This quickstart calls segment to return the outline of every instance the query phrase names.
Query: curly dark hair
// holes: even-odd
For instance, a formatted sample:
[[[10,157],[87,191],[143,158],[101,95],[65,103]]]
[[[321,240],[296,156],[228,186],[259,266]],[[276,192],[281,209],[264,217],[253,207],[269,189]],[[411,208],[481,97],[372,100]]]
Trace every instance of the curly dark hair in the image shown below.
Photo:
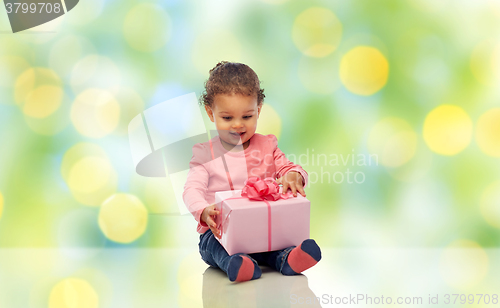
[[[209,71],[210,75],[205,84],[205,89],[200,98],[200,104],[207,106],[212,107],[214,96],[218,94],[240,94],[248,96],[256,95],[257,99],[258,105],[262,104],[265,97],[264,90],[260,88],[260,82],[258,76],[250,67],[245,64],[225,61],[221,61],[213,68]]]

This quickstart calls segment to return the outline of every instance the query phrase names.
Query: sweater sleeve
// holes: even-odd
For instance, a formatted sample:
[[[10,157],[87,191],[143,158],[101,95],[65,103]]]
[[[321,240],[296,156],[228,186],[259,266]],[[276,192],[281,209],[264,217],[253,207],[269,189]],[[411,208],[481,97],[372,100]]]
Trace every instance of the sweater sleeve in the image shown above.
[[[209,153],[203,144],[197,144],[193,146],[193,155],[189,165],[190,167],[185,185],[184,184],[183,200],[187,208],[199,224],[198,229],[200,226],[205,227],[209,227],[201,219],[201,214],[205,207],[209,206],[206,200],[206,195],[207,193],[209,180],[208,163],[211,160],[206,158]]]
[[[278,144],[276,136],[272,135],[268,135],[272,144],[274,151],[274,158],[277,175],[277,179],[292,171],[295,171],[301,174],[304,181],[304,187],[306,187],[308,180],[308,175],[306,171],[299,165],[295,164],[288,160],[283,152],[278,148]]]

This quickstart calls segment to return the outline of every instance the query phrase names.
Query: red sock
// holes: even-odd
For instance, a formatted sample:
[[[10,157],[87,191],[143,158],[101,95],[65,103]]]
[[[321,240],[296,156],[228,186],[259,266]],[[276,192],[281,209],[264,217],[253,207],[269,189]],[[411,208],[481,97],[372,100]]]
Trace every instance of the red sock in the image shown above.
[[[321,258],[321,251],[319,247],[313,239],[308,239],[303,241],[301,245],[291,250],[287,258],[285,265],[282,269],[282,273],[286,275],[291,275],[300,273],[308,269],[318,263]]]
[[[251,280],[253,276],[254,272],[254,264],[249,258],[245,256],[241,256],[243,260],[239,269],[238,274],[235,281],[240,282]]]
[[[299,245],[299,247],[294,248],[290,253],[288,257],[288,263],[292,270],[297,273],[300,273],[308,269],[318,263],[314,258],[307,253],[302,250]]]

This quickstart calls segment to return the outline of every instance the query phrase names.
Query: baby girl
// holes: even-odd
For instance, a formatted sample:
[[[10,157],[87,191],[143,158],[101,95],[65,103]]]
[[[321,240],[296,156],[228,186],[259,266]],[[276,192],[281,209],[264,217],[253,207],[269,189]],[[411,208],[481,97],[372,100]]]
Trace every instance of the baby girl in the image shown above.
[[[205,92],[200,98],[211,121],[215,123],[218,135],[208,142],[196,144],[193,148],[193,155],[183,195],[184,202],[198,223],[197,230],[200,235],[199,250],[202,258],[208,265],[219,268],[226,273],[230,281],[245,281],[259,278],[262,273],[259,264],[268,266],[285,275],[296,275],[313,266],[321,259],[321,250],[313,239],[304,240],[298,247],[293,246],[280,250],[248,254],[240,253],[229,255],[216,238],[221,238],[221,233],[215,222],[216,216],[220,214],[215,208],[215,192],[242,189],[247,178],[253,176],[264,178],[271,177],[281,184],[283,195],[290,190],[295,198],[299,194],[305,196],[304,188],[307,183],[308,175],[300,166],[289,161],[277,146],[277,138],[273,135],[263,135],[256,133],[257,123],[265,96],[257,75],[250,67],[244,64],[222,61],[210,70],[210,75],[205,84]]]

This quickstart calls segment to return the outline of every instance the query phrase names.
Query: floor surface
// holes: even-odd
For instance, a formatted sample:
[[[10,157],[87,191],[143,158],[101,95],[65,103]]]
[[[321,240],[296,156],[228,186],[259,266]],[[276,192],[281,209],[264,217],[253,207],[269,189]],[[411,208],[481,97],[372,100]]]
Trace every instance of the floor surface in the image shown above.
[[[297,276],[284,276],[264,266],[261,279],[242,283],[231,283],[222,271],[207,266],[200,258],[196,250],[188,249],[0,249],[0,307],[92,308],[97,307],[141,308],[152,307],[370,307],[463,307],[499,307],[498,296],[500,292],[500,249],[462,249],[456,248],[428,249],[372,248],[338,249],[322,249],[323,258],[316,266]]]

